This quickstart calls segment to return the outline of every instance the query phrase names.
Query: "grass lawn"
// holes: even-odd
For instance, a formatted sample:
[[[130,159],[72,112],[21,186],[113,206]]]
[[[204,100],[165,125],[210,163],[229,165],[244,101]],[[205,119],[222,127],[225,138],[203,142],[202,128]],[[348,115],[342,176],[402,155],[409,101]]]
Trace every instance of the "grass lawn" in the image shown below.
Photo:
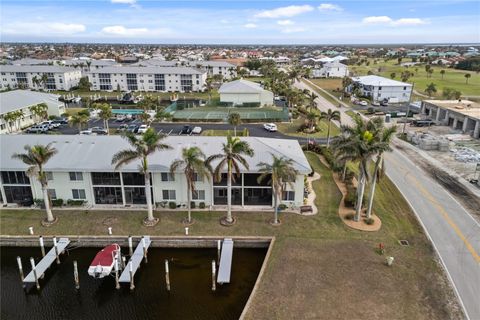
[[[223,213],[215,212],[193,212],[196,222],[190,229],[190,235],[249,236],[275,236],[277,240],[265,272],[247,315],[248,319],[459,319],[460,315],[456,309],[455,299],[437,262],[434,258],[433,251],[406,202],[388,179],[383,179],[379,182],[374,207],[377,215],[382,219],[383,225],[379,232],[367,233],[351,230],[342,223],[337,213],[341,194],[333,181],[331,171],[324,166],[315,154],[307,152],[307,157],[315,171],[322,176],[312,184],[318,196],[315,201],[320,213],[314,216],[303,216],[286,213],[279,215],[283,225],[274,227],[267,223],[273,214],[266,212],[236,212],[237,224],[229,228],[221,227],[218,222]],[[107,226],[113,227],[114,234],[129,235],[183,235],[184,227],[181,222],[185,212],[155,212],[161,220],[157,226],[150,228],[143,227],[141,221],[146,212],[132,211],[92,211],[78,210],[53,212],[59,217],[59,222],[51,228],[41,227],[40,220],[45,213],[35,210],[1,210],[1,216],[0,234],[27,235],[29,226],[34,226],[36,233],[46,235],[107,234]],[[387,255],[395,256],[394,266],[389,268],[384,265],[385,256],[378,255],[374,250],[380,242],[385,243]],[[407,239],[411,245],[405,248],[398,244],[398,239]]]
[[[234,136],[234,130],[206,130],[201,133],[202,136]],[[248,130],[246,131],[246,135],[244,135],[244,131],[240,129],[237,128],[237,136],[248,136]]]
[[[305,122],[304,118],[300,117],[295,119],[290,123],[277,123],[278,131],[284,134],[297,137],[316,138],[326,138],[327,136],[328,125],[327,122],[322,120],[318,122],[318,126],[320,127],[320,131],[313,134],[309,134],[297,132],[298,128]],[[331,125],[331,137],[339,134],[339,129],[333,122]]]
[[[376,64],[372,63],[374,59],[369,59],[370,63],[369,66],[364,65],[358,66],[349,66],[349,70],[357,76],[367,75],[368,71],[371,71],[375,74],[389,78],[392,73],[396,73],[394,80],[401,81],[401,72],[407,70],[416,74],[407,81],[410,83],[415,83],[414,89],[422,94],[429,83],[433,82],[436,86],[438,92],[434,97],[441,97],[442,90],[446,87],[453,88],[462,92],[464,96],[472,95],[480,98],[480,75],[474,72],[432,65],[433,73],[429,79],[425,70],[425,64],[420,64],[406,68],[398,65],[396,59],[388,61],[377,59],[379,62]],[[472,74],[467,84],[464,75],[468,73]],[[441,69],[446,70],[443,79],[440,73]],[[412,60],[404,58],[402,62],[409,62]]]
[[[85,109],[86,108],[65,108],[65,113],[69,115],[67,116],[72,116]]]

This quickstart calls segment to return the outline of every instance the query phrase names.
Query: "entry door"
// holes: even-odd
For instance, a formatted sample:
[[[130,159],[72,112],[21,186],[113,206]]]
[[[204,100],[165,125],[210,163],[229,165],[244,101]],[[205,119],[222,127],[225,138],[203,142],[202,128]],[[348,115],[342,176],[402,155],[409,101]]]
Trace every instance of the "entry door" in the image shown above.
[[[133,190],[129,189],[125,189],[125,200],[126,204],[133,204]]]

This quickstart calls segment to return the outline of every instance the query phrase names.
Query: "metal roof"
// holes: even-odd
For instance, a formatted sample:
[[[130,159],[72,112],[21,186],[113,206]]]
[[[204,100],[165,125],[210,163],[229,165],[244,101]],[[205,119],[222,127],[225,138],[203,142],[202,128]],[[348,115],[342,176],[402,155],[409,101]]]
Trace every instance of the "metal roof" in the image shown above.
[[[359,82],[364,85],[377,86],[403,86],[409,87],[413,86],[409,83],[402,82],[375,75],[368,75],[366,76],[352,77],[353,82]]]
[[[125,74],[129,73],[136,74],[204,74],[204,72],[188,67],[173,67],[151,66],[136,66],[138,67],[130,66],[113,66],[111,67],[105,67],[98,69],[92,69],[89,73],[112,73]]]
[[[58,172],[73,171],[102,172],[111,172],[115,170],[111,163],[112,156],[118,151],[131,148],[127,141],[120,136],[53,135],[0,135],[0,170],[25,170],[27,166],[19,160],[10,158],[15,153],[22,153],[24,145],[46,144],[51,143],[59,151],[45,166],[45,170]],[[241,139],[248,142],[255,153],[253,157],[245,157],[249,166],[249,171],[241,167],[242,172],[258,172],[257,164],[261,162],[269,162],[272,154],[292,159],[294,167],[302,174],[308,174],[312,170],[297,140],[293,140],[252,137],[242,137]],[[149,167],[152,172],[167,172],[173,160],[181,157],[182,148],[197,146],[208,156],[219,153],[223,145],[226,141],[226,137],[188,136],[170,136],[163,141],[173,148],[169,150],[159,151],[149,157]],[[122,167],[122,171],[136,172],[140,163],[136,161]]]
[[[59,95],[52,94],[32,91],[26,90],[11,90],[13,91],[1,92],[0,95],[0,114],[3,114],[41,103],[53,104],[58,105],[63,104],[58,101]]]
[[[2,72],[19,72],[42,73],[56,73],[75,72],[79,72],[81,71],[74,68],[54,65],[1,65],[0,70]]]
[[[242,79],[238,79],[240,80],[236,80],[222,84],[218,91],[220,93],[260,93],[265,90],[258,84],[258,83]]]

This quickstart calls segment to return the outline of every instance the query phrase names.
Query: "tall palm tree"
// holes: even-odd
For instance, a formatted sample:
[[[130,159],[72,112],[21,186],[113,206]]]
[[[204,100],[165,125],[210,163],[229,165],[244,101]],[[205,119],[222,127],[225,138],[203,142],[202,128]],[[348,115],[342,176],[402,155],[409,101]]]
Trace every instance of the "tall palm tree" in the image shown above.
[[[221,182],[221,175],[226,165],[227,168],[227,212],[226,223],[231,224],[234,222],[232,217],[231,210],[232,180],[233,180],[240,175],[240,165],[241,165],[248,170],[249,166],[244,156],[252,157],[254,155],[254,151],[246,141],[243,141],[236,137],[227,136],[227,142],[223,144],[222,153],[213,155],[208,157],[206,162],[209,167],[213,161],[219,161],[213,172],[216,180]]]
[[[312,109],[316,109],[316,103],[315,101],[317,97],[318,99],[318,95],[316,95],[313,91],[309,91],[308,89],[307,95],[306,93],[309,103],[309,107]]]
[[[337,160],[341,162],[348,161],[358,162],[359,168],[356,211],[354,220],[359,222],[361,213],[364,194],[366,184],[369,179],[368,164],[369,160],[376,154],[377,154],[380,148],[377,137],[380,118],[375,118],[366,122],[359,117],[354,117],[353,119],[355,123],[353,127],[347,126],[341,126],[342,135],[334,142],[334,147],[337,158]]]
[[[468,84],[468,81],[471,76],[471,74],[469,73],[465,74],[464,76],[466,79],[466,84]]]
[[[111,106],[107,103],[95,103],[94,106],[94,108],[100,110],[99,115],[99,117],[103,120],[104,126],[104,127],[107,131],[107,134],[109,134],[109,126],[108,121],[113,115]]]
[[[329,108],[327,112],[321,112],[320,119],[324,119],[328,122],[327,141],[327,147],[328,147],[330,143],[330,139],[331,123],[334,120],[339,121],[341,120],[341,116],[340,112],[336,110],[335,111],[331,111],[333,110]]]
[[[268,183],[272,184],[272,189],[274,196],[274,217],[273,224],[278,224],[278,210],[279,202],[285,190],[286,184],[290,185],[292,188],[298,172],[293,166],[293,160],[282,156],[278,157],[272,154],[272,163],[261,162],[256,166],[260,167],[259,171],[261,174],[258,178],[259,183],[267,179],[269,179]]]
[[[48,81],[48,75],[44,73],[44,75],[43,73],[40,79],[40,81],[43,85],[44,90],[46,88],[46,84]]]
[[[381,174],[384,169],[384,160],[383,156],[384,152],[388,152],[392,151],[390,144],[393,138],[397,128],[393,126],[386,128],[383,127],[378,134],[378,152],[371,183],[366,216],[367,218],[371,218],[371,213],[373,205],[373,201],[377,179],[380,178]],[[383,126],[383,123],[376,124],[381,127]]]
[[[318,120],[320,116],[318,112],[314,111],[309,111],[306,116],[308,126],[310,131],[313,131],[314,128],[317,123],[317,119]]]
[[[196,180],[202,180],[209,177],[212,170],[207,166],[205,161],[206,159],[205,155],[199,147],[191,147],[187,148],[182,148],[182,154],[181,159],[178,159],[173,162],[170,167],[170,172],[173,176],[177,170],[182,170],[186,178],[187,186],[187,206],[188,214],[186,222],[190,224],[192,223],[191,212],[191,202],[192,194],[196,194],[195,184]]]
[[[150,173],[148,163],[148,157],[157,151],[167,150],[172,148],[167,144],[161,142],[166,136],[155,132],[151,127],[142,136],[138,137],[133,133],[128,132],[123,136],[134,149],[125,149],[120,151],[113,155],[111,163],[115,166],[115,170],[117,170],[121,167],[134,161],[140,161],[139,170],[142,175],[144,175],[145,181],[145,193],[146,197],[148,214],[146,220],[144,220],[144,224],[150,226],[154,225],[158,222],[158,218],[154,218],[153,213],[151,192]]]
[[[236,138],[237,134],[237,125],[238,127],[241,123],[241,116],[239,113],[235,112],[231,113],[230,113],[228,117],[228,123],[233,126],[234,126],[234,135]]]
[[[85,114],[75,114],[77,115],[73,115],[70,120],[69,123],[71,126],[77,126],[78,128],[79,134],[81,131],[83,126],[88,123],[89,117]]]
[[[29,166],[26,172],[28,176],[36,178],[41,185],[42,193],[47,216],[46,223],[52,223],[56,220],[51,210],[50,199],[48,193],[48,181],[46,173],[44,169],[45,164],[58,152],[56,148],[52,147],[52,143],[45,145],[24,146],[25,153],[14,153],[11,158],[20,160]]]

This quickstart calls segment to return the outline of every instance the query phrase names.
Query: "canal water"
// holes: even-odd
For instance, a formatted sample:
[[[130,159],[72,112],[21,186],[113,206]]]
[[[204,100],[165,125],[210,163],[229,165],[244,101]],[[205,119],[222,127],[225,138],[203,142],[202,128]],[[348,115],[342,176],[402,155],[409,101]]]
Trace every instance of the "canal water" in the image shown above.
[[[62,262],[59,266],[54,263],[40,282],[41,286],[40,292],[34,287],[23,290],[16,262],[16,256],[22,257],[25,276],[30,270],[29,257],[34,257],[37,263],[41,258],[40,248],[1,247],[1,279],[0,283],[1,299],[1,319],[113,319],[117,320],[130,319],[193,319],[197,320],[238,319],[252,290],[265,256],[267,249],[234,248],[231,284],[218,285],[214,293],[211,289],[211,261],[217,258],[217,249],[183,249],[150,248],[148,256],[148,264],[143,263],[135,276],[135,290],[130,292],[129,284],[123,284],[120,290],[115,289],[115,280],[112,276],[101,279],[95,279],[87,275],[88,266],[100,248],[76,248],[62,256]],[[75,289],[73,274],[73,260],[78,260],[80,290]],[[166,291],[164,260],[169,259],[171,291]],[[128,253],[128,248],[122,248],[122,253]]]

